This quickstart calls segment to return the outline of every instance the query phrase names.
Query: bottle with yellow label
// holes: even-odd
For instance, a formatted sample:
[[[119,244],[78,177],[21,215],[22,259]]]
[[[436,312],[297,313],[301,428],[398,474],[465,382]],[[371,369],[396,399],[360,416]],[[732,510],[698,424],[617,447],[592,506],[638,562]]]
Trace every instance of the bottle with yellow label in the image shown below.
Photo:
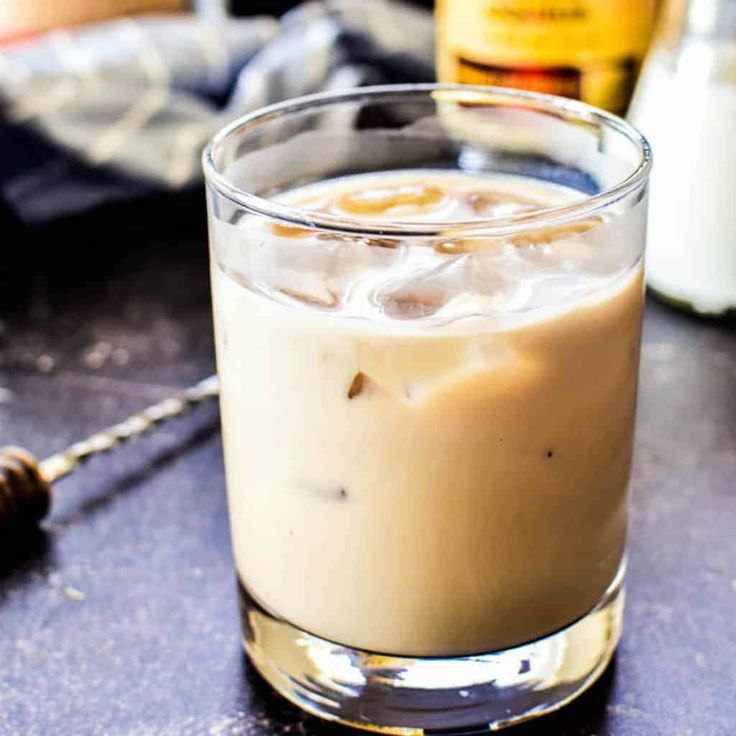
[[[625,112],[634,87],[640,64],[649,44],[657,0],[437,0],[437,60],[439,81],[523,88],[580,99],[619,114]]]

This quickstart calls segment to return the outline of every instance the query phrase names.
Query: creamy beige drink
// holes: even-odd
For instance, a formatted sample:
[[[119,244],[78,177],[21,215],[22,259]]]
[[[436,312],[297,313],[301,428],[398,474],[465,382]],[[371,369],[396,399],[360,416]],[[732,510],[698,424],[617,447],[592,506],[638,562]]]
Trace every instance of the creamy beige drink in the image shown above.
[[[266,609],[306,631],[349,646],[385,653],[427,656],[489,652],[539,638],[576,620],[594,606],[616,575],[623,556],[642,308],[641,264],[617,240],[622,234],[599,218],[485,239],[463,239],[452,233],[452,222],[498,218],[566,203],[582,196],[560,186],[516,177],[477,177],[455,172],[414,171],[346,178],[294,190],[281,198],[292,205],[369,220],[448,222],[446,242],[352,237],[311,232],[247,216],[237,224],[214,223],[213,286],[224,442],[234,554],[241,585]]]

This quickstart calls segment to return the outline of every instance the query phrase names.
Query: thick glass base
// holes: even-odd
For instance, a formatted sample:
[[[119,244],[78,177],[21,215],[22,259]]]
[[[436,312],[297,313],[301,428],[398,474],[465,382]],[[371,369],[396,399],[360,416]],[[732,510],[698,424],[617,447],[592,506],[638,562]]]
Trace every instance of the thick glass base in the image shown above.
[[[469,733],[496,730],[558,709],[588,688],[606,668],[620,637],[624,599],[623,567],[599,603],[583,618],[550,636],[505,651],[453,658],[421,658],[388,656],[352,649],[305,632],[263,610],[241,587],[241,604],[244,646],[258,671],[281,695],[314,715],[355,727],[390,734],[420,735],[449,729]]]

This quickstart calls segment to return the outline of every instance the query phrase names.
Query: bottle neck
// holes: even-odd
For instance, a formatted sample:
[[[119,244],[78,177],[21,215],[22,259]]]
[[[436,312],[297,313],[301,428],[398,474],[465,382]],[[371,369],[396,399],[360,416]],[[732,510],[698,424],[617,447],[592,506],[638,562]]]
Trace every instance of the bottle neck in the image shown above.
[[[690,34],[706,36],[736,36],[736,0],[670,0],[669,5],[674,10],[675,14],[683,25],[684,30]]]
[[[685,36],[715,37],[736,39],[736,0],[665,0],[659,16],[657,28],[658,40],[676,44]]]

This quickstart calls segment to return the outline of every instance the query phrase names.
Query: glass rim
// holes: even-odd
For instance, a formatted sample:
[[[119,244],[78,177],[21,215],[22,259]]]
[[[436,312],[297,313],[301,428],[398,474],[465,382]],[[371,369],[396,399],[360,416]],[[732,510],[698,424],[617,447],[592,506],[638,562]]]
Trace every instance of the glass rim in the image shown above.
[[[487,237],[491,235],[508,235],[530,226],[560,224],[592,216],[639,188],[647,179],[652,163],[651,147],[647,140],[633,125],[613,114],[579,101],[548,94],[491,86],[434,83],[367,86],[300,96],[266,106],[241,116],[219,130],[210,141],[202,153],[202,163],[205,179],[220,194],[251,213],[269,218],[289,226],[375,237]],[[569,203],[487,220],[440,222],[419,222],[356,218],[300,209],[247,191],[233,184],[214,161],[215,149],[240,130],[257,126],[284,115],[338,103],[354,101],[399,99],[411,95],[430,96],[434,93],[447,93],[448,101],[487,102],[504,102],[579,123],[596,125],[613,130],[626,138],[639,152],[639,159],[631,172],[619,182],[597,193]]]

